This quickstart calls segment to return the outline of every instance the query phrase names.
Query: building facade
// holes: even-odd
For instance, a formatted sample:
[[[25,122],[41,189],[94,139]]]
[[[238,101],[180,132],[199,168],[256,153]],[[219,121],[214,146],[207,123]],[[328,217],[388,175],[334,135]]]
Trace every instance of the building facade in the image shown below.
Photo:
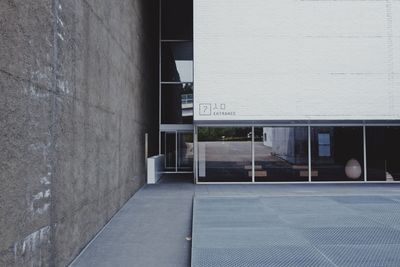
[[[167,155],[166,166],[172,172],[183,171],[182,164],[193,161],[194,181],[198,183],[345,182],[395,182],[400,180],[400,54],[400,3],[396,1],[281,1],[196,0],[192,1],[162,1],[161,20],[167,25],[174,16],[180,23],[170,23],[172,29],[186,28],[186,34],[182,40],[177,35],[170,38],[161,29],[161,74],[160,152]],[[169,14],[167,5],[185,6],[185,19],[181,19],[182,14]],[[167,68],[165,62],[169,54],[164,50],[167,45],[175,58]],[[194,99],[189,108],[185,108],[186,99]],[[165,95],[178,101],[173,104]],[[186,51],[185,57],[176,51]],[[187,14],[193,14],[192,22]],[[178,47],[187,45],[187,50]],[[167,102],[175,108],[167,107]]]

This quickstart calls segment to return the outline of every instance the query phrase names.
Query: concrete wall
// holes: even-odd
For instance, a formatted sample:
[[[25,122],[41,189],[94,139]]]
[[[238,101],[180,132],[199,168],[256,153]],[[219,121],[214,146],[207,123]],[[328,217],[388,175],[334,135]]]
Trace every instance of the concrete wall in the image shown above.
[[[157,0],[42,0],[38,1],[12,0],[0,0],[0,266],[66,266],[145,181],[144,134],[150,132],[151,154],[157,151],[158,79],[158,39]]]

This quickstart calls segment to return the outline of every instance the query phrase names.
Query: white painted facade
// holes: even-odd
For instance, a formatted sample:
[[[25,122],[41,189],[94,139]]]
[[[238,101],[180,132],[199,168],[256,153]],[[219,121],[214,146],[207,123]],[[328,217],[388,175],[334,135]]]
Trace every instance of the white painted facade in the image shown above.
[[[400,120],[400,0],[382,1],[272,0],[194,0],[194,82],[195,86],[194,103],[194,121],[281,120]]]

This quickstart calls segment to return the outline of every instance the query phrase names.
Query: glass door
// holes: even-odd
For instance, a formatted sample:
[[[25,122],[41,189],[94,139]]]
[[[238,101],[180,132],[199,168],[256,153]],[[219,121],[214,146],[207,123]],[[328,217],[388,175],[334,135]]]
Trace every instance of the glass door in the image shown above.
[[[177,170],[180,171],[192,171],[193,169],[193,154],[194,156],[193,149],[194,149],[193,142],[193,133],[189,132],[177,132],[177,137],[178,145],[177,143],[178,150],[177,148],[178,155]]]
[[[166,172],[193,172],[193,147],[193,132],[177,131],[172,131],[170,132],[162,132],[162,152],[165,156],[165,168]]]
[[[165,167],[166,171],[175,171],[176,169],[176,133],[174,132],[165,132],[162,139],[163,143],[163,152],[162,152],[165,156]]]

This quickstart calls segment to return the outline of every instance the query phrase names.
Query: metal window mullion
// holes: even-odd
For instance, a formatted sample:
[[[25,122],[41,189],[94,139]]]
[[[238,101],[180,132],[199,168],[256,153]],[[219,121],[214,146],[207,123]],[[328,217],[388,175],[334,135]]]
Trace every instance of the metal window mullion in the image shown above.
[[[162,69],[161,64],[162,50],[161,46],[162,42],[161,43],[162,35],[162,25],[161,21],[162,17],[162,0],[159,0],[159,124],[160,126],[162,122],[161,119],[161,105],[162,101],[161,97],[162,81],[161,74],[162,76]],[[161,128],[159,131],[159,153],[160,155],[162,151],[161,138],[162,140]]]
[[[311,127],[309,124],[308,129],[308,162],[309,176],[309,180],[308,182],[312,183],[312,166],[311,162],[312,158],[311,151]]]
[[[178,131],[175,131],[175,156],[176,161],[175,164],[175,171],[178,172],[178,136],[177,138],[178,134]]]
[[[366,135],[366,127],[367,126],[363,125],[363,149],[364,165],[364,182],[367,182],[367,152]]]
[[[254,130],[254,126],[252,126],[252,139],[251,143],[252,147],[252,183],[255,183],[255,151],[254,140],[255,142],[254,133],[255,135]]]
[[[165,131],[164,136],[164,154],[165,152],[164,159],[164,168],[166,171],[167,167],[167,157],[168,159],[167,150],[167,134]]]
[[[145,160],[145,166],[147,171],[148,163],[148,133],[145,133],[145,154],[144,152],[145,156],[144,154]]]
[[[176,170],[178,173],[178,165],[180,169],[181,166],[180,161],[181,161],[180,152],[180,146],[181,148],[180,139],[180,134],[182,133],[178,132],[176,133],[177,147],[176,145],[177,149],[177,161]]]
[[[197,132],[197,127],[195,127],[193,132],[193,136],[194,154],[193,160],[194,160],[193,168],[194,166],[194,176],[195,184],[199,183],[198,182],[198,149]]]

